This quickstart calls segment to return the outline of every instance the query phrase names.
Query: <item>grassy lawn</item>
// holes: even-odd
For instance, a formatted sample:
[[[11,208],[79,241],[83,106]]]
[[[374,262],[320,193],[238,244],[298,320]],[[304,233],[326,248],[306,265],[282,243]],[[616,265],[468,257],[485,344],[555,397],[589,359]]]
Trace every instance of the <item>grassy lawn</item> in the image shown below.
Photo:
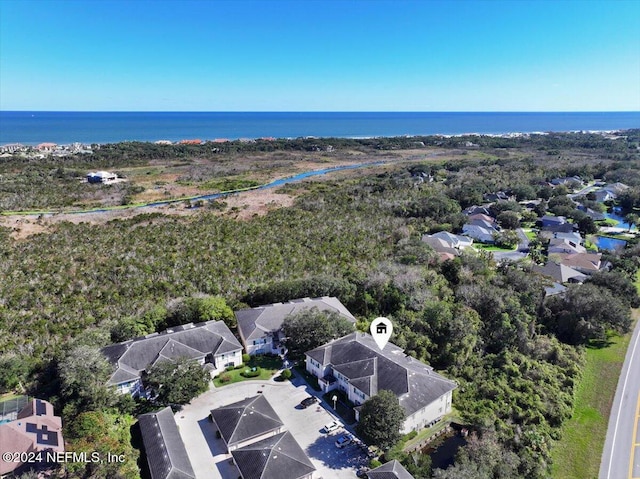
[[[492,244],[474,243],[473,246],[478,249],[488,251],[503,251],[507,252],[510,251],[514,251],[517,249],[517,245],[512,248],[503,248]]]
[[[446,427],[450,422],[462,423],[459,413],[456,409],[452,407],[452,411],[448,414],[444,416],[442,420],[430,427],[422,430],[413,438],[409,440],[405,443],[403,448],[405,451],[438,432]]]
[[[282,366],[282,361],[279,357],[259,356],[252,356],[248,364],[245,365],[241,368],[223,372],[213,380],[215,387],[222,387],[226,385],[249,380],[269,380]],[[260,375],[252,378],[246,378],[240,374],[251,367],[260,367]],[[231,378],[227,381],[221,381],[225,377]]]
[[[537,234],[533,231],[529,230],[525,230],[525,234],[530,241],[534,240],[537,238]]]
[[[564,426],[562,440],[554,445],[552,452],[553,465],[551,477],[560,479],[571,478],[594,478],[598,476],[602,453],[608,425],[608,421],[619,376],[631,337],[630,333],[622,337],[618,336],[611,338],[611,344],[605,348],[587,348],[586,353],[586,361],[582,378],[576,390],[576,399],[573,416]],[[640,308],[633,311],[634,323],[640,319]],[[636,286],[640,291],[640,274],[635,281]]]

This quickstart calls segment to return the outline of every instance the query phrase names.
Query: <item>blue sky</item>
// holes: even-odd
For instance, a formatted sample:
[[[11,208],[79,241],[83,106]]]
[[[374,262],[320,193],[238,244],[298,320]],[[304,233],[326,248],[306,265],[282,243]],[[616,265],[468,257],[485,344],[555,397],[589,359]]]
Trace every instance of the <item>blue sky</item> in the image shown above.
[[[216,1],[0,0],[0,110],[190,111],[640,111],[640,0],[596,1],[390,1],[376,0]]]

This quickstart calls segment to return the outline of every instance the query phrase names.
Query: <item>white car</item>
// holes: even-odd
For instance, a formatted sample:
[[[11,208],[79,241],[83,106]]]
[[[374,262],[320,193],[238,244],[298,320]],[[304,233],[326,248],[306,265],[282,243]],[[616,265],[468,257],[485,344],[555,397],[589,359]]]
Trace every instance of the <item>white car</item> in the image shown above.
[[[324,429],[325,433],[329,433],[338,429],[341,427],[340,423],[339,423],[336,421],[332,421],[332,422],[325,425],[323,429]]]

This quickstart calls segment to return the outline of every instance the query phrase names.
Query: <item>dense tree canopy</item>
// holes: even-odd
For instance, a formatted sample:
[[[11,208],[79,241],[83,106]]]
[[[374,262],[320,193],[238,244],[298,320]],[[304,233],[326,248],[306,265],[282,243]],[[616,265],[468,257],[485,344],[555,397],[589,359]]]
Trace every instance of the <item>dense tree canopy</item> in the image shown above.
[[[296,359],[304,357],[305,352],[315,348],[332,340],[346,335],[354,331],[354,324],[334,311],[321,311],[314,307],[286,317],[283,323],[282,330],[285,337],[284,342],[288,350],[288,355],[292,358]]]
[[[174,361],[164,361],[156,363],[143,377],[143,384],[150,393],[155,403],[165,406],[169,405],[176,406],[187,404],[196,396],[207,390],[210,378],[209,374],[198,362],[188,359],[179,359]]]
[[[397,397],[392,391],[382,390],[376,395],[364,402],[360,411],[360,419],[356,427],[358,434],[369,444],[375,445],[383,450],[387,450],[394,446],[399,440],[401,436],[399,432],[405,418],[405,413],[400,405]]]

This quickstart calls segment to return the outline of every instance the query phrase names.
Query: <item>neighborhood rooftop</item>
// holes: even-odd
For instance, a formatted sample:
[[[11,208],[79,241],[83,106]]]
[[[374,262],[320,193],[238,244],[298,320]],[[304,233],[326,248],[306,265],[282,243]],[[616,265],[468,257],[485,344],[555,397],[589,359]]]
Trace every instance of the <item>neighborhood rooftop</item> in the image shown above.
[[[396,460],[392,460],[378,467],[367,472],[368,479],[414,479],[414,477],[404,468],[400,462]]]
[[[258,395],[234,403],[211,410],[211,416],[218,428],[229,449],[238,444],[274,431],[280,432],[284,425],[269,403],[263,395]]]
[[[170,407],[157,412],[144,414],[138,418],[147,459],[152,479],[196,479],[186,450]]]
[[[118,367],[109,380],[108,385],[114,385],[139,378],[142,372],[160,361],[184,358],[202,360],[209,354],[220,354],[240,351],[242,347],[223,321],[209,321],[196,324],[191,323],[128,341],[108,346],[102,349],[103,353],[111,363]]]
[[[315,468],[293,436],[287,431],[253,443],[247,446],[231,451],[234,461],[238,467],[243,479],[289,479],[310,478]]]
[[[306,353],[311,358],[324,365],[331,364],[333,369],[349,379],[350,384],[370,396],[377,394],[380,390],[389,390],[398,396],[401,405],[409,416],[455,388],[455,383],[434,372],[432,368],[421,362],[404,354],[402,349],[390,343],[386,344],[383,350],[379,349],[372,337],[367,333],[355,332]]]
[[[283,322],[286,317],[314,307],[321,311],[333,311],[355,323],[355,319],[342,303],[336,297],[321,297],[319,298],[306,298],[298,299],[285,303],[277,303],[249,309],[238,310],[235,313],[237,319],[239,332],[245,341],[261,338],[265,332],[274,332],[279,330],[282,326]]]

